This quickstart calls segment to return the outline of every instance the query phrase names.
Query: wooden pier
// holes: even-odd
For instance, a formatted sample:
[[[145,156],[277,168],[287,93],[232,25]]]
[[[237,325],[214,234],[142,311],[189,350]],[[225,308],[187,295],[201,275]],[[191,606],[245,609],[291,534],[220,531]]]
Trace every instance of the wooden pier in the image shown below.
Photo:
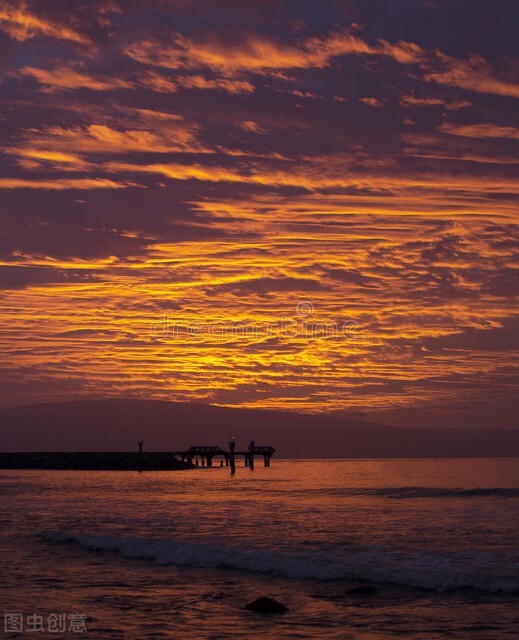
[[[189,449],[184,451],[175,451],[171,453],[181,461],[200,466],[212,467],[215,459],[220,461],[222,466],[234,466],[234,458],[243,456],[244,466],[254,469],[254,460],[255,456],[263,457],[264,467],[270,467],[271,456],[275,453],[275,448],[271,446],[257,446],[252,440],[247,450],[237,451],[234,450],[234,441],[230,441],[228,450],[215,446],[193,446]]]
[[[220,466],[229,466],[234,475],[236,455],[244,458],[244,466],[254,469],[254,456],[263,456],[265,468],[270,466],[270,460],[276,449],[270,446],[257,446],[252,441],[246,451],[235,451],[234,440],[229,442],[229,451],[216,446],[193,446],[186,450],[165,452],[144,451],[142,438],[138,443],[138,450],[134,452],[14,452],[10,453],[0,452],[0,469],[97,470],[135,470],[139,471],[191,469],[198,466],[212,467],[215,460],[220,460]]]

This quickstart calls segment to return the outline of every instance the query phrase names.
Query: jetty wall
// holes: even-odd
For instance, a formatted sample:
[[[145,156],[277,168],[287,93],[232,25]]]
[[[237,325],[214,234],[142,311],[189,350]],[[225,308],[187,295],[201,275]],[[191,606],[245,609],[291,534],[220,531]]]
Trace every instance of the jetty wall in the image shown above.
[[[10,453],[0,453],[0,469],[50,469],[58,470],[62,469],[89,470],[172,470],[193,468],[192,464],[178,460],[172,453],[163,452],[42,452],[14,452]]]

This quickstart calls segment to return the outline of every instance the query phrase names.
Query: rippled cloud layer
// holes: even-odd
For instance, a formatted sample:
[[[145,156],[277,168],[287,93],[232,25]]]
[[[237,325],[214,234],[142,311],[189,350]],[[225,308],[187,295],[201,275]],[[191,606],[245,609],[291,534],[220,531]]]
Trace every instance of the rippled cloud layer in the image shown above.
[[[491,406],[512,407],[517,348],[517,197],[519,68],[516,36],[518,14],[513,2],[481,3],[420,0],[415,3],[349,0],[321,4],[272,2],[111,1],[5,0],[0,7],[1,92],[0,257],[0,379],[3,405],[82,397],[131,396],[261,407],[370,412],[411,409],[456,412],[462,417]]]

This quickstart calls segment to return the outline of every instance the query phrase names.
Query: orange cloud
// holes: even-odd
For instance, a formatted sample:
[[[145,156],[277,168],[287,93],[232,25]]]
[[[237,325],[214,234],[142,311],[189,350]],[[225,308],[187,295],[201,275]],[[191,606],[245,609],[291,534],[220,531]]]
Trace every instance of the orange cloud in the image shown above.
[[[177,83],[173,80],[164,76],[164,75],[151,70],[139,75],[139,81],[141,86],[158,93],[175,93],[178,89]]]
[[[241,73],[282,74],[284,70],[327,67],[339,56],[350,55],[389,58],[402,65],[417,65],[422,71],[424,80],[477,92],[519,97],[519,84],[497,76],[489,63],[483,57],[474,55],[466,59],[449,56],[438,50],[430,51],[425,50],[415,43],[403,41],[394,43],[381,39],[371,44],[347,30],[339,30],[323,36],[315,37],[291,44],[286,44],[254,34],[245,36],[238,42],[229,42],[214,34],[202,40],[196,40],[175,32],[167,42],[150,38],[130,44],[125,50],[126,55],[143,64],[172,69],[192,69],[207,68],[229,77]],[[449,101],[449,108],[454,109],[465,107],[465,101]]]
[[[68,179],[64,178],[48,179],[3,178],[0,178],[0,189],[29,189],[60,190],[77,189],[81,190],[100,189],[119,189],[138,186],[137,183],[130,181],[119,182],[103,178],[86,178]]]
[[[208,78],[200,74],[184,75],[177,76],[174,80],[166,77],[153,71],[147,71],[141,78],[141,85],[160,93],[174,93],[180,89],[211,90],[220,90],[232,94],[238,95],[251,93],[255,91],[254,85],[248,81],[239,79],[232,79],[223,77],[213,78]]]
[[[16,2],[4,0],[0,6],[0,29],[7,33],[11,37],[19,41],[24,41],[40,35],[67,40],[82,44],[88,44],[91,40],[78,31],[67,26],[39,17],[30,11],[25,2]]]
[[[196,164],[161,163],[144,165],[133,164],[124,162],[112,162],[105,165],[106,170],[113,172],[136,172],[157,174],[176,180],[197,180],[209,182],[224,182],[263,185],[275,187],[298,187],[313,191],[333,189],[384,190],[395,193],[407,192],[411,191],[417,194],[437,191],[445,196],[450,192],[457,193],[462,190],[478,193],[519,193],[517,181],[498,176],[488,176],[483,180],[481,176],[461,175],[456,176],[432,174],[421,174],[414,176],[375,174],[353,174],[336,158],[331,156],[321,164],[315,162],[305,164],[299,163],[297,168],[277,169],[266,166],[261,168],[256,165],[249,170]]]
[[[254,85],[245,80],[240,80],[225,78],[219,78],[209,79],[195,73],[194,75],[186,75],[178,77],[177,81],[182,88],[204,90],[213,89],[225,91],[229,93],[238,95],[252,93],[255,89]]]
[[[363,97],[359,99],[359,103],[360,102],[366,105],[374,107],[383,107],[383,101],[377,98],[373,97]]]
[[[519,164],[519,158],[506,155],[493,156],[461,151],[438,150],[432,149],[425,151],[421,151],[417,149],[409,149],[405,148],[402,152],[406,155],[413,157],[437,160],[444,160],[464,162],[472,162],[482,164],[494,164],[498,165],[509,164]]]
[[[412,42],[400,41],[396,43],[392,43],[385,40],[379,40],[377,45],[373,50],[376,54],[385,56],[394,60],[402,64],[413,64],[422,62],[426,59],[428,54],[418,45]]]
[[[399,97],[399,102],[401,106],[412,108],[418,107],[439,106],[443,106],[448,110],[457,110],[470,107],[471,103],[468,101],[449,101],[444,98],[431,96],[427,97],[417,97],[414,95],[404,95]]]
[[[443,68],[438,70],[433,66],[428,66],[424,74],[424,79],[439,84],[451,86],[469,90],[480,93],[485,93],[519,98],[519,83],[503,78],[499,78],[488,62],[481,56],[473,55],[466,59],[460,59],[448,56],[440,52],[436,52],[437,59]]]
[[[293,45],[282,44],[271,39],[263,38],[256,35],[248,35],[240,42],[229,42],[213,36],[203,41],[196,41],[177,32],[167,44],[152,39],[148,39],[133,43],[124,50],[126,54],[139,62],[173,69],[206,67],[217,70],[224,75],[241,71],[263,73],[278,70],[304,68],[321,68],[329,65],[333,59],[343,55],[361,55],[390,57],[403,64],[409,64],[419,62],[424,54],[420,47],[414,43],[400,42],[392,44],[382,39],[374,45],[370,45],[363,40],[344,30],[331,33],[323,37],[314,37]]]
[[[507,127],[496,125],[492,123],[486,123],[469,125],[465,125],[449,122],[445,122],[439,127],[439,131],[453,135],[474,138],[502,138],[519,139],[519,129],[514,127]]]
[[[124,88],[134,88],[134,83],[120,78],[105,77],[97,76],[85,73],[64,65],[60,65],[52,69],[43,69],[32,67],[24,67],[12,73],[11,75],[29,77],[35,79],[41,84],[53,89],[62,89],[66,90],[81,89],[88,89],[96,91],[109,91]]]
[[[245,131],[258,134],[262,134],[267,133],[267,130],[259,125],[257,122],[251,120],[247,120],[240,123],[239,126]]]
[[[493,137],[482,137],[479,130],[467,132],[472,134],[466,137],[459,135],[454,135],[454,128],[469,126],[451,123],[447,123],[445,128],[443,124],[438,129],[439,133],[427,134],[423,133],[409,132],[402,135],[402,140],[407,144],[402,149],[402,155],[440,161],[467,162],[481,164],[496,165],[494,172],[499,173],[501,168],[509,164],[517,164],[519,159],[513,157],[510,152],[496,144]],[[438,162],[439,167],[448,163]],[[475,137],[476,134],[481,137]]]
[[[12,147],[10,148],[4,148],[3,151],[8,154],[17,156],[24,160],[35,161],[33,167],[39,167],[42,163],[50,163],[56,165],[69,166],[76,170],[85,169],[91,166],[77,155],[56,151],[23,147]]]
[[[204,151],[196,137],[197,127],[184,122],[182,117],[149,110],[135,110],[134,114],[142,121],[143,129],[116,129],[104,124],[92,124],[85,127],[64,128],[54,127],[38,132],[27,132],[21,148],[11,147],[8,152],[12,154],[18,149],[20,155],[28,155],[22,151],[28,147],[33,150],[33,158],[37,158],[35,153],[46,154],[49,160],[53,154],[69,154],[73,151],[77,154],[100,153],[120,154],[131,152],[145,152],[160,153],[180,151]]]

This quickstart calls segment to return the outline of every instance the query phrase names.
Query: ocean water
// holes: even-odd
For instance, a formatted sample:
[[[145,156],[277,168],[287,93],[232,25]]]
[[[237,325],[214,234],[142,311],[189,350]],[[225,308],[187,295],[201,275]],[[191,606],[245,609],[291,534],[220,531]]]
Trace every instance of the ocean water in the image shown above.
[[[519,459],[347,460],[273,460],[271,468],[239,468],[232,478],[227,467],[169,472],[0,471],[0,561],[0,614],[14,628],[4,637],[82,637],[91,639],[177,638],[331,638],[377,640],[387,638],[459,638],[492,640],[519,638]],[[268,594],[290,607],[286,614],[265,616],[245,610],[246,603]],[[348,596],[345,590],[362,585],[376,585],[378,595]],[[50,619],[62,625],[60,630],[49,634]]]

